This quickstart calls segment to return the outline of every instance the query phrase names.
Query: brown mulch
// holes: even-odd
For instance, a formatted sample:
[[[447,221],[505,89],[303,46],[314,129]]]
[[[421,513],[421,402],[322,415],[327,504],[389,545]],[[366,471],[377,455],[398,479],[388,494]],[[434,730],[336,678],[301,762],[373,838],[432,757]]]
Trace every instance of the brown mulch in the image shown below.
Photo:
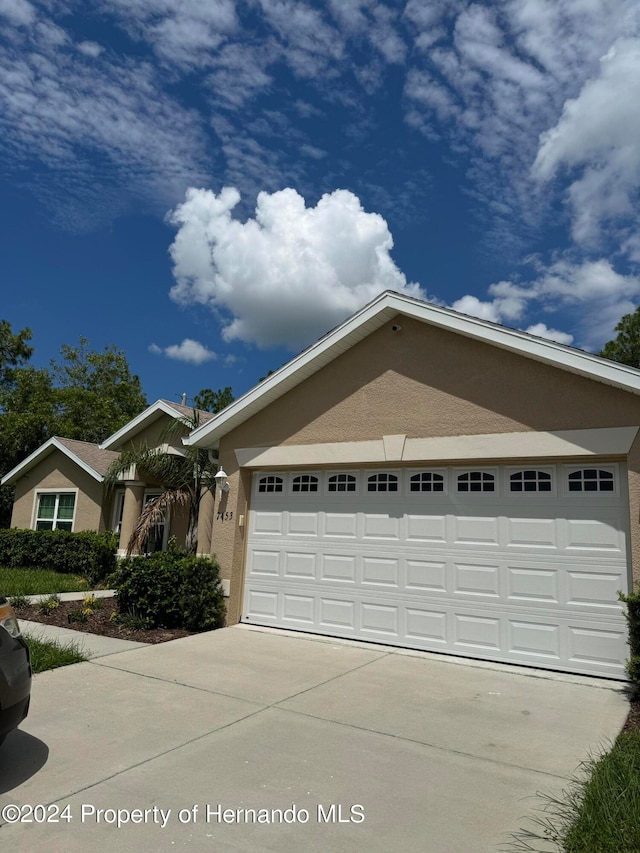
[[[622,732],[635,731],[640,730],[640,700],[630,701],[630,711],[626,722]]]
[[[82,601],[61,602],[59,606],[45,614],[35,605],[21,608],[15,612],[19,620],[26,620],[119,639],[155,644],[189,636],[197,632],[184,629],[168,629],[162,628],[145,630],[129,628],[112,619],[112,614],[117,613],[117,603],[114,597],[98,599],[98,608],[88,616],[86,622],[72,621],[68,616],[82,607]]]

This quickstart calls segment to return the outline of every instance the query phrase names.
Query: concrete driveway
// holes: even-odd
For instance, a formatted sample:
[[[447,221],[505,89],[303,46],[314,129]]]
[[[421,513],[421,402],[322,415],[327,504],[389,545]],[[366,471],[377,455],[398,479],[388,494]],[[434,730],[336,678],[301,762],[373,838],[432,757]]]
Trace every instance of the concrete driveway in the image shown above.
[[[534,807],[538,790],[558,790],[588,754],[616,736],[628,711],[619,683],[468,662],[419,653],[238,626],[161,645],[135,648],[36,676],[30,717],[0,751],[0,803],[48,807],[20,812],[34,822],[1,826],[1,847],[17,851],[216,851],[341,852],[466,853],[499,850]]]

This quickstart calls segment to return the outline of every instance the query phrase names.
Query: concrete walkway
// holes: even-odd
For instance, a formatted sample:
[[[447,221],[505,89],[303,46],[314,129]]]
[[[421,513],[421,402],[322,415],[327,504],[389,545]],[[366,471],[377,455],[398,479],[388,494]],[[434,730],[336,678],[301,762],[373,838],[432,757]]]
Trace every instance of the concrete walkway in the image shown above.
[[[19,731],[10,735],[0,753],[0,806],[47,804],[44,815],[59,822],[4,825],[0,829],[3,847],[19,851],[169,851],[186,848],[196,851],[311,853],[481,853],[499,850],[535,807],[538,790],[559,791],[584,757],[616,737],[629,709],[619,683],[462,661],[433,655],[238,626],[162,644],[124,651],[39,675],[34,680],[31,715]]]

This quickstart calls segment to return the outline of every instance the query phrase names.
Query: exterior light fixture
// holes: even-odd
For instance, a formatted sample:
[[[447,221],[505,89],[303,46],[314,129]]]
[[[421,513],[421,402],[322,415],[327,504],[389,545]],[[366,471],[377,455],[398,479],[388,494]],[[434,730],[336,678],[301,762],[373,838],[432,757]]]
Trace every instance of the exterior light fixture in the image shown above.
[[[218,471],[214,477],[217,486],[224,492],[228,492],[230,488],[227,477],[228,477],[221,466]]]

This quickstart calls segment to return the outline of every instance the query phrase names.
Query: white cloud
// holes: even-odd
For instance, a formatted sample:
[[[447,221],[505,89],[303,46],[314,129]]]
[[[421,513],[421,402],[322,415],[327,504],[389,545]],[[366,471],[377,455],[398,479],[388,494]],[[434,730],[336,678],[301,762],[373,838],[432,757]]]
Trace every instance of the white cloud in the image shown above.
[[[176,360],[199,365],[207,361],[215,360],[218,355],[199,342],[186,337],[179,345],[173,345],[163,348],[154,343],[149,346],[149,351],[157,355],[163,354],[169,358]]]
[[[315,207],[307,207],[303,198],[293,189],[258,196],[255,217],[242,223],[231,216],[241,197],[235,188],[226,188],[217,196],[209,190],[189,189],[185,202],[176,208],[169,219],[179,230],[171,247],[176,283],[170,294],[176,302],[206,305],[224,317],[223,337],[228,341],[237,339],[263,347],[285,345],[292,348],[305,345],[337,324],[387,288],[419,297],[425,295],[417,284],[409,284],[389,255],[394,243],[386,222],[380,215],[364,211],[357,196],[342,189],[323,196]]]
[[[525,331],[529,334],[559,343],[567,345],[571,345],[574,339],[573,335],[557,330],[548,328],[544,323],[540,322],[529,327]]]
[[[96,58],[103,52],[103,47],[95,42],[91,41],[85,41],[78,43],[77,48],[80,52],[89,57]]]
[[[31,24],[35,19],[35,11],[33,6],[26,0],[0,0],[0,15],[16,26],[25,26]]]
[[[602,59],[600,75],[586,82],[577,98],[566,101],[561,118],[554,127],[542,134],[538,153],[534,165],[534,173],[540,180],[547,181],[563,167],[581,169],[581,176],[572,182],[568,190],[573,219],[573,236],[579,243],[592,244],[598,241],[603,224],[609,221],[619,222],[620,218],[635,218],[636,194],[640,186],[640,97],[640,39],[619,39]]]
[[[466,295],[453,303],[452,308],[463,313],[511,326],[524,320],[532,311],[556,312],[564,310],[575,314],[576,335],[571,335],[538,322],[528,326],[525,330],[533,334],[563,343],[572,343],[576,338],[578,346],[590,350],[599,350],[605,342],[614,335],[614,328],[622,315],[634,310],[640,295],[640,278],[632,275],[623,275],[615,271],[608,259],[576,263],[560,258],[548,266],[535,262],[536,279],[528,283],[499,282],[491,285],[488,290],[491,300],[483,301],[472,295]]]

